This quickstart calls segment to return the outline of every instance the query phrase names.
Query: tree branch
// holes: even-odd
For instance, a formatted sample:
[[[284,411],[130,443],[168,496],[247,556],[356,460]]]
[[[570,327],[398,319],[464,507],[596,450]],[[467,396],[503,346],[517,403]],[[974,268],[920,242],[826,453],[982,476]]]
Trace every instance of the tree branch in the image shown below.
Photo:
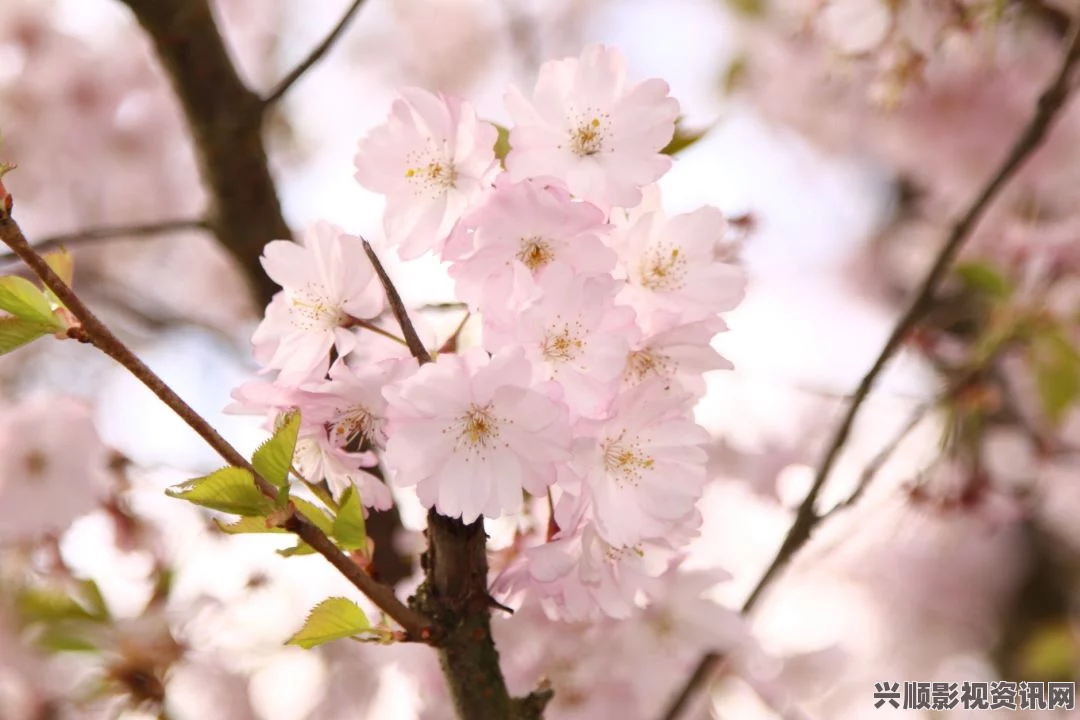
[[[156,52],[170,78],[194,138],[202,174],[211,195],[207,224],[221,243],[242,266],[260,303],[266,305],[279,288],[263,273],[259,259],[266,242],[293,237],[283,217],[262,137],[263,100],[242,83],[230,59],[207,0],[123,0],[155,43]]]
[[[407,310],[399,294],[374,251],[367,240],[362,240],[364,249],[370,260],[383,287],[392,312],[401,329],[408,347],[413,356],[421,364],[431,362],[432,358],[424,346],[408,316]]]
[[[308,56],[283,78],[262,100],[262,108],[264,112],[281,99],[315,64],[319,62],[337,41],[366,0],[353,0],[352,4],[348,7],[343,16],[322,42],[311,51]]]
[[[45,286],[55,294],[80,325],[68,329],[68,337],[93,345],[127,369],[180,417],[230,465],[245,469],[251,473],[258,489],[273,501],[278,499],[277,489],[257,472],[247,460],[104,325],[31,246],[10,214],[10,195],[6,195],[0,214],[0,239],[37,274]],[[375,581],[353,562],[318,528],[291,507],[282,527],[296,534],[329,561],[356,587],[403,627],[413,640],[428,640],[431,635],[431,622],[398,600],[392,589]]]
[[[765,590],[796,553],[809,539],[814,528],[822,518],[813,507],[850,433],[859,410],[869,395],[874,384],[911,330],[932,305],[933,297],[963,243],[967,240],[991,202],[1003,187],[1042,143],[1069,98],[1076,66],[1080,59],[1080,23],[1073,23],[1059,69],[1039,97],[1034,114],[1023,129],[998,169],[951,228],[946,240],[907,308],[895,326],[874,364],[859,384],[822,460],[811,487],[796,513],[795,518],[774,559],[744,603],[742,610],[746,614],[754,608]],[[709,653],[702,658],[663,716],[667,720],[677,720],[695,694],[703,688],[722,659],[719,654]]]
[[[163,221],[143,224],[94,227],[76,231],[47,237],[36,243],[33,247],[38,253],[58,248],[87,243],[125,238],[136,238],[190,231],[210,229],[208,222],[200,218],[188,218]],[[11,252],[0,254],[0,261],[15,259],[16,255]]]
[[[435,644],[457,715],[462,720],[518,720],[540,718],[551,692],[542,690],[523,698],[513,699],[508,692],[491,631],[490,612],[495,603],[488,591],[487,537],[482,517],[467,525],[457,518],[446,517],[431,509],[428,513],[427,537],[428,549],[420,560],[426,578],[413,599],[415,605],[445,633]],[[364,248],[385,290],[389,305],[414,357],[422,365],[433,361],[409,318],[400,296],[370,244],[364,239]]]

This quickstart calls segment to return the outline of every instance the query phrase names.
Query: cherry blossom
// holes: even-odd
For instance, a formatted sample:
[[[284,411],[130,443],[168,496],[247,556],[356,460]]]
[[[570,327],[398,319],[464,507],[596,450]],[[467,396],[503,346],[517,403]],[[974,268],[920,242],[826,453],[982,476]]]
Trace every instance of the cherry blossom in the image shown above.
[[[416,258],[428,251],[438,251],[466,209],[488,190],[499,167],[493,152],[498,132],[490,123],[480,122],[472,105],[458,98],[435,95],[419,88],[405,88],[394,102],[387,122],[372,130],[360,144],[355,160],[357,181],[365,188],[387,196],[384,224],[388,242],[398,245],[401,259]]]
[[[487,353],[474,351],[459,355],[443,354],[401,383],[386,388],[388,422],[386,456],[395,483],[404,486],[417,485],[418,496],[425,507],[434,507],[442,514],[473,523],[481,514],[491,518],[520,508],[523,489],[541,495],[556,478],[556,464],[569,460],[570,433],[567,408],[531,386],[532,368],[521,350],[510,349],[487,360]]]
[[[276,295],[267,310],[266,317],[256,330],[252,340],[256,356],[268,368],[280,370],[279,383],[294,383],[325,374],[331,347],[343,355],[354,349],[358,343],[355,334],[347,328],[353,318],[370,318],[378,314],[382,306],[381,288],[374,282],[374,271],[359,238],[345,234],[340,228],[321,220],[309,229],[302,245],[287,241],[273,241],[267,245],[262,260],[266,273],[285,290]]]
[[[509,137],[510,150],[505,165],[513,180],[551,175],[563,181],[572,193],[607,209],[613,206],[632,207],[642,200],[641,187],[654,182],[670,168],[671,160],[660,152],[672,139],[680,104],[668,95],[669,85],[656,78],[631,86],[626,85],[626,61],[618,50],[595,44],[585,49],[581,57],[548,62],[541,67],[531,102],[516,87],[508,90],[505,100],[514,124]]]
[[[636,607],[635,601],[639,593],[654,594],[658,587],[658,577],[668,568],[671,552],[655,544],[624,546],[611,545],[601,537],[593,523],[587,521],[578,527],[563,532],[549,542],[524,550],[519,562],[493,583],[493,592],[512,594],[523,592],[539,601],[550,619],[571,621],[596,620],[605,617],[625,619],[631,616]]]
[[[300,435],[295,448],[293,461],[297,470],[307,481],[315,483],[325,481],[330,488],[335,498],[339,498],[349,486],[355,487],[364,506],[385,510],[392,506],[393,499],[388,487],[377,477],[363,468],[377,466],[377,459],[373,452],[350,452],[334,447],[328,447],[325,432]]]
[[[615,305],[615,295],[620,284],[607,275],[573,276],[568,267],[560,265],[550,269],[538,286],[542,291],[538,299],[527,306],[506,329],[485,325],[485,344],[489,350],[510,345],[522,346],[537,371],[539,380],[556,380],[563,388],[567,404],[577,416],[596,417],[604,413],[615,395],[625,366],[629,345],[637,330],[632,309]]]
[[[708,433],[689,418],[688,396],[678,393],[662,393],[659,379],[651,379],[618,396],[612,406],[610,418],[593,423],[581,423],[577,431],[592,438],[594,443],[577,459],[594,505],[597,530],[609,542],[616,545],[631,545],[643,539],[662,537],[692,514],[705,485],[707,454],[703,448],[710,440]]]
[[[744,298],[746,281],[744,272],[739,266],[715,260],[718,248],[722,248],[727,225],[720,211],[711,207],[704,207],[696,211],[667,218],[663,212],[646,213],[613,235],[611,241],[620,258],[615,276],[628,282],[619,300],[632,305],[644,322],[662,322],[652,316],[660,312],[677,313],[684,322],[699,320],[733,309]]]
[[[5,409],[0,416],[0,541],[20,541],[37,539],[47,533],[63,531],[75,519],[94,510],[110,489],[110,451],[102,442],[94,426],[90,410],[84,403],[69,397],[36,397]]]
[[[615,263],[614,253],[600,240],[607,230],[603,211],[590,203],[572,201],[568,192],[558,185],[540,180],[528,180],[512,184],[505,175],[500,175],[494,190],[481,205],[464,218],[444,252],[444,259],[454,259],[449,273],[456,281],[456,293],[460,299],[488,312],[527,300],[534,289],[529,280],[537,279],[555,264],[565,264],[576,272],[585,274],[610,273]],[[508,297],[518,299],[507,304]]]
[[[391,359],[376,363],[367,363],[353,367],[340,359],[331,367],[326,381],[305,385],[309,399],[305,406],[304,420],[315,425],[324,426],[331,446],[343,449],[350,446],[380,448],[385,446],[385,416],[387,403],[382,393],[383,386],[402,379],[416,370],[416,361],[410,358],[397,360]]]
[[[638,342],[633,342],[627,356],[623,376],[623,388],[628,389],[652,377],[664,380],[663,389],[667,391],[673,388],[691,393],[695,399],[705,395],[704,373],[716,370],[733,369],[733,365],[709,344],[716,335],[729,329],[723,319],[716,316],[685,324],[676,324],[677,316],[656,314]]]

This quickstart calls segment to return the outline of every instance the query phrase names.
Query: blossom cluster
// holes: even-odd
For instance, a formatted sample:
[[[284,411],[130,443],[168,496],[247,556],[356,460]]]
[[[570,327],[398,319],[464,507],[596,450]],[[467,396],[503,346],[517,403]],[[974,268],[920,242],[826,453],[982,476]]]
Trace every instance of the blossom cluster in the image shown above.
[[[655,183],[672,165],[662,150],[672,139],[679,107],[662,80],[628,83],[625,61],[616,49],[592,45],[580,57],[545,63],[531,97],[511,88],[504,98],[511,121],[505,157],[495,154],[500,132],[463,99],[406,88],[394,102],[387,120],[361,140],[355,162],[359,184],[386,197],[385,237],[405,261],[433,252],[447,265],[459,299],[482,326],[478,346],[456,350],[457,336],[422,365],[401,346],[386,347],[381,286],[360,238],[322,221],[309,230],[302,245],[276,240],[265,249],[265,271],[282,286],[253,337],[256,357],[275,378],[238,389],[236,409],[276,415],[299,407],[303,424],[294,465],[308,482],[326,482],[337,494],[353,484],[367,507],[388,508],[393,496],[373,470],[381,458],[392,486],[414,487],[423,506],[466,522],[523,512],[526,494],[549,501],[548,532],[521,539],[516,555],[499,579],[497,591],[532,594],[553,618],[628,617],[642,592],[646,597],[699,522],[695,505],[705,486],[707,432],[693,421],[693,407],[704,391],[703,373],[731,366],[709,344],[726,327],[719,315],[734,308],[744,295],[745,275],[733,261],[730,234],[721,211],[708,207],[672,217],[664,213]]]

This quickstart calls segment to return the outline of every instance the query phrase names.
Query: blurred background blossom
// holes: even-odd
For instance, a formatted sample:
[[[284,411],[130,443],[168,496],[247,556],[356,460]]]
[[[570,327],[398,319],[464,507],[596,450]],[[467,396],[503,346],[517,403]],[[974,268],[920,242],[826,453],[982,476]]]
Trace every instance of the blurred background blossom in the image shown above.
[[[534,606],[495,619],[510,690],[524,693],[546,677],[556,690],[549,718],[655,718],[704,650],[723,650],[732,659],[699,717],[861,719],[871,715],[873,684],[883,681],[1075,680],[1080,658],[1078,595],[1080,312],[1080,104],[1074,103],[980,225],[935,306],[870,396],[823,497],[823,508],[848,498],[866,465],[929,403],[858,502],[828,518],[750,618],[737,610],[771,560],[807,489],[847,397],[872,362],[955,217],[986,182],[1027,120],[1057,63],[1075,6],[1068,2],[977,0],[369,0],[334,49],[273,109],[266,136],[286,219],[295,230],[323,218],[379,243],[383,201],[352,181],[356,141],[385,118],[397,87],[411,85],[469,97],[482,118],[506,124],[503,87],[529,88],[541,61],[577,54],[592,41],[620,46],[635,78],[664,77],[682,106],[681,128],[695,136],[660,183],[671,215],[708,203],[751,224],[740,252],[749,275],[748,296],[713,343],[735,370],[710,373],[695,416],[714,435],[699,536],[659,602],[627,621],[554,625]],[[163,488],[218,466],[199,438],[110,360],[75,344],[41,342],[0,358],[1,417],[0,443],[49,442],[75,407],[91,406],[103,446],[74,433],[65,439],[84,464],[80,493],[99,490],[70,526],[32,544],[16,538],[19,473],[4,458],[0,500],[0,718],[262,718],[450,717],[433,652],[424,647],[335,643],[311,652],[282,645],[317,601],[353,589],[320,560],[280,558],[277,536],[224,536],[202,512],[164,496]],[[20,167],[5,179],[31,241],[94,228],[196,218],[207,201],[191,136],[151,45],[127,9],[112,0],[6,0],[0,4],[0,123],[3,159]],[[264,304],[249,293],[245,269],[203,229],[71,242],[79,294],[171,385],[245,453],[267,437],[257,419],[223,413],[232,389],[255,376],[249,341]],[[294,66],[342,15],[344,0],[215,0],[212,5],[244,82],[263,91]],[[386,253],[387,266],[410,307],[455,300],[446,268],[430,257],[404,263]],[[400,554],[416,557],[425,515],[414,495],[395,487],[403,528],[393,540]],[[508,554],[523,516],[488,522],[494,552]],[[420,321],[445,337],[461,314],[430,311]]]

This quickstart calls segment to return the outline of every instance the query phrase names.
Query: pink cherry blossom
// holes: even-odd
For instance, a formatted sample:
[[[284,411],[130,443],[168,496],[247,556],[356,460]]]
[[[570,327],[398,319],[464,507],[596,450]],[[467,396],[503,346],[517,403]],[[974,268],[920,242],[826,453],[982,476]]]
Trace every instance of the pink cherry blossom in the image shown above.
[[[660,322],[650,323],[641,340],[631,344],[623,375],[623,389],[629,389],[652,377],[662,378],[664,391],[676,390],[691,393],[695,399],[703,397],[706,390],[704,373],[716,370],[732,369],[733,365],[709,344],[718,333],[728,330],[722,318],[715,316],[691,323],[671,325],[671,316],[665,320],[659,313],[652,318]]]
[[[385,195],[387,200],[384,224],[388,242],[398,245],[401,259],[415,258],[430,250],[438,252],[464,211],[490,187],[499,166],[494,154],[497,131],[490,123],[480,122],[472,105],[459,98],[433,94],[419,88],[405,88],[394,102],[388,121],[373,130],[361,142],[355,160],[357,181],[367,189]]]
[[[273,300],[253,337],[256,355],[268,368],[280,370],[279,383],[294,384],[325,375],[332,347],[343,356],[356,347],[357,336],[347,328],[352,318],[372,318],[380,312],[382,305],[381,287],[373,281],[374,271],[359,238],[345,234],[340,228],[321,220],[308,230],[303,245],[279,240],[267,244],[262,260],[266,273],[284,288]]]
[[[523,592],[539,601],[550,619],[572,621],[595,620],[605,617],[625,619],[634,613],[639,592],[649,596],[657,590],[657,579],[668,567],[671,553],[659,545],[614,546],[604,541],[592,522],[585,522],[580,527],[561,533],[549,542],[525,550],[517,562],[493,583],[493,592],[515,594]]]
[[[704,207],[696,211],[667,218],[662,211],[644,214],[628,227],[622,228],[612,236],[612,243],[619,257],[616,276],[628,282],[619,300],[632,305],[644,322],[659,322],[651,316],[659,312],[678,313],[684,323],[700,320],[732,309],[740,303],[745,293],[746,277],[741,267],[716,260],[717,249],[722,246],[727,224],[719,209]]]
[[[496,354],[488,362],[486,352],[475,350],[462,355],[443,354],[399,385],[387,387],[388,413],[386,460],[395,482],[404,486],[416,485],[422,505],[470,523],[482,514],[490,518],[520,509],[523,489],[540,495],[556,480],[557,464],[569,460],[570,432],[566,407],[531,387],[532,367],[519,349]]]
[[[594,439],[593,445],[576,459],[594,506],[597,530],[609,543],[621,546],[667,535],[691,515],[705,485],[707,454],[703,447],[710,439],[708,433],[689,418],[688,395],[662,391],[660,379],[651,379],[616,397],[611,410],[611,417],[601,422],[579,424],[579,432]]]
[[[521,288],[523,282],[541,277],[552,265],[565,264],[578,273],[609,273],[614,268],[615,255],[600,239],[608,230],[603,211],[589,203],[572,201],[566,190],[549,182],[534,179],[512,184],[505,175],[501,175],[493,191],[480,206],[462,221],[444,252],[444,259],[455,259],[449,273],[456,281],[456,293],[460,299],[486,311],[507,305],[507,298],[528,296],[533,287]]]
[[[110,489],[109,450],[102,442],[94,426],[89,408],[81,402],[68,396],[50,398],[36,397],[4,410],[0,418],[0,542],[31,540],[48,533],[63,531],[75,519],[94,510]]]
[[[487,349],[492,350],[509,345],[522,346],[538,373],[537,380],[555,380],[563,387],[565,400],[575,416],[598,417],[604,413],[616,393],[626,362],[630,340],[635,339],[634,313],[629,307],[615,305],[615,295],[620,284],[607,275],[574,276],[568,267],[560,265],[551,268],[539,284],[541,296],[529,305],[505,328],[496,328],[486,322],[484,336]]]
[[[672,140],[679,103],[668,95],[670,86],[662,80],[652,79],[628,87],[626,80],[626,61],[618,50],[595,44],[585,49],[581,57],[548,62],[541,67],[531,102],[515,87],[507,92],[506,105],[514,123],[509,138],[511,150],[506,159],[506,168],[515,181],[529,177],[552,176],[563,180],[572,193],[607,209],[613,206],[633,207],[642,200],[641,187],[654,182],[671,167],[671,160],[659,152]]]
[[[411,358],[397,360],[392,359],[377,363],[366,363],[353,368],[340,359],[330,368],[328,381],[307,384],[304,389],[309,393],[303,416],[306,422],[325,427],[331,447],[344,449],[348,446],[382,448],[385,444],[386,400],[382,393],[383,386],[402,379],[416,371],[416,361]]]
[[[363,468],[377,466],[377,459],[373,452],[349,452],[328,445],[325,434],[312,433],[299,436],[294,452],[294,466],[307,481],[314,483],[325,481],[336,499],[350,486],[355,487],[363,505],[383,510],[392,507],[393,499],[388,487],[377,477]]]

